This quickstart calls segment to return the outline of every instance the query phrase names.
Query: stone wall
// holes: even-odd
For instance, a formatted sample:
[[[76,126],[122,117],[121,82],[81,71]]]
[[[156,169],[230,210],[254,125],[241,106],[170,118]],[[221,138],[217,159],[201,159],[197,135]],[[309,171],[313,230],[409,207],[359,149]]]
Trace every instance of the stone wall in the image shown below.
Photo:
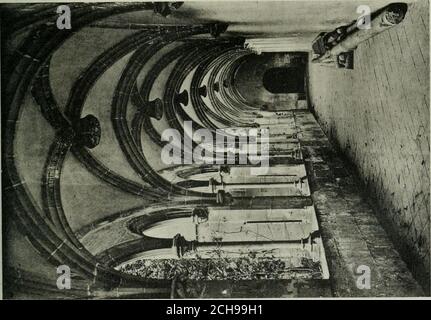
[[[429,287],[430,253],[430,239],[429,174],[430,170],[429,115],[429,10],[427,1],[419,1],[409,5],[409,10],[405,19],[401,24],[359,45],[354,56],[354,70],[333,69],[310,63],[309,78],[311,104],[322,128],[329,137],[355,165],[363,181],[369,189],[369,197],[377,199],[379,215],[411,270],[428,291]]]
[[[420,296],[424,294],[398,253],[390,239],[378,220],[370,200],[365,193],[357,175],[349,168],[332,147],[327,138],[310,112],[303,112],[295,111],[296,126],[301,129],[299,138],[305,163],[313,201],[319,222],[329,270],[333,295],[344,297],[356,297],[360,296],[371,297],[392,296],[396,297],[407,296]],[[360,278],[366,271],[369,276],[369,287],[364,288],[357,285]]]

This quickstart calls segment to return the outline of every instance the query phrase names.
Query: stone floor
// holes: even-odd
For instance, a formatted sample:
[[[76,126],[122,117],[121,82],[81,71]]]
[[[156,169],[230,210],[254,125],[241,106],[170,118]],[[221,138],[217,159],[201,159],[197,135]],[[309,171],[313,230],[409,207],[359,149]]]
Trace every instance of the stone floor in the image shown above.
[[[415,276],[423,285],[426,291],[429,291],[430,240],[429,173],[430,169],[429,114],[429,13],[428,0],[411,3],[405,20],[399,25],[374,37],[359,45],[354,54],[354,70],[343,70],[310,64],[309,73],[309,89],[311,105],[322,128],[328,136],[356,166],[361,178],[368,188],[369,196],[377,201],[380,221],[384,223],[395,244]]]
[[[319,223],[331,280],[332,294],[337,297],[385,297],[392,296],[396,297],[423,296],[424,292],[415,280],[379,222],[357,175],[350,169],[332,146],[311,113],[307,111],[300,112],[296,111],[295,116],[297,125],[301,133],[299,138],[301,145],[301,150],[305,161],[314,205]],[[362,286],[365,272],[369,286]]]

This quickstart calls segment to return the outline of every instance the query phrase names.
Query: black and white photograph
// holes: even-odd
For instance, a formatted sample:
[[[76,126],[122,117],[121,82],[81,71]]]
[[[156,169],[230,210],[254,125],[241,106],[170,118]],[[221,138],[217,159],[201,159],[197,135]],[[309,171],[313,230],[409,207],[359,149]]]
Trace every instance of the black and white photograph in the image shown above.
[[[35,2],[14,0],[0,3],[1,33],[1,244],[1,298],[5,300],[211,300],[215,304],[205,310],[192,303],[184,308],[174,304],[162,310],[167,319],[187,315],[194,319],[206,314],[231,315],[265,315],[265,307],[250,300],[381,299],[430,299],[430,288],[430,12],[428,0],[397,2],[384,0],[244,1],[236,0],[167,2],[129,1],[99,2]],[[243,303],[223,304],[217,301],[243,299]]]

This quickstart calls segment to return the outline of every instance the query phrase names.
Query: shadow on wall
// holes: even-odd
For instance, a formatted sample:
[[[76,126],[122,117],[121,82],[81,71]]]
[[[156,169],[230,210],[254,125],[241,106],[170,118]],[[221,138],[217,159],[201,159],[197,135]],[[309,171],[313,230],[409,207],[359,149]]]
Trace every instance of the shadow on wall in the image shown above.
[[[290,109],[296,109],[298,106],[298,100],[303,98],[304,94],[305,73],[306,67],[307,53],[264,53],[261,55],[251,55],[239,66],[235,76],[235,86],[244,98],[251,104],[258,107],[263,107],[269,110]]]

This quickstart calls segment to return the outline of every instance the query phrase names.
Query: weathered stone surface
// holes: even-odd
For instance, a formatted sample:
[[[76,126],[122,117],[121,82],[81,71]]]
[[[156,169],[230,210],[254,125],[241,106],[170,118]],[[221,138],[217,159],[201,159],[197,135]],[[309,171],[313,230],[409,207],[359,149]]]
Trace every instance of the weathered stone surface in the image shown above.
[[[424,294],[420,286],[415,280],[393,245],[377,218],[361,187],[359,177],[355,176],[334,150],[329,147],[328,139],[322,140],[322,131],[312,115],[303,112],[296,114],[296,123],[301,132],[301,136],[307,136],[307,145],[300,142],[310,181],[312,197],[319,221],[331,278],[332,289],[335,296],[415,296]],[[362,272],[357,272],[358,267],[363,265],[368,266],[371,272],[371,289],[359,289],[355,283]],[[316,134],[316,141],[313,141],[313,134]],[[301,125],[306,122],[306,126]]]

